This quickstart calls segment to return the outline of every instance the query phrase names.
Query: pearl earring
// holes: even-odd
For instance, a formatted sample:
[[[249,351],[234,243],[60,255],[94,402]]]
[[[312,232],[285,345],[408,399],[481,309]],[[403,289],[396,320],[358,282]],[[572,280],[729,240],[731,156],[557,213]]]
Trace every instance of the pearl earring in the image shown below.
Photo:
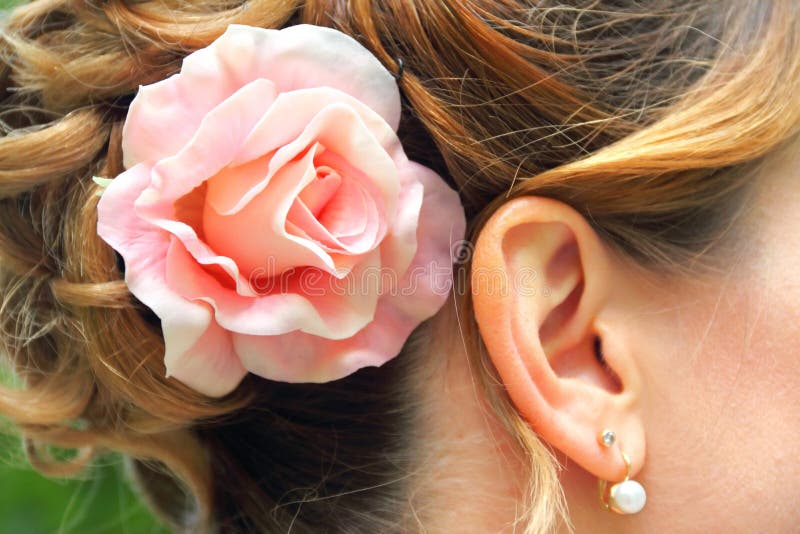
[[[624,480],[614,484],[606,492],[608,481],[600,479],[598,483],[598,497],[603,508],[621,514],[635,514],[642,510],[646,501],[646,494],[642,485],[638,482],[630,479],[631,462],[627,454],[619,449],[626,466],[626,474]],[[616,442],[616,434],[611,430],[605,429],[598,435],[598,440],[603,447],[611,448]]]

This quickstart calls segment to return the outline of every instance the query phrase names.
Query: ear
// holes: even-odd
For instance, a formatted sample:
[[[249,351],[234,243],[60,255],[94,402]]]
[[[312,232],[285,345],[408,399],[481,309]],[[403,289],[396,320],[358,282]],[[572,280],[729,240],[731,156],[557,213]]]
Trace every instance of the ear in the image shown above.
[[[595,476],[609,481],[620,480],[625,477],[625,464],[617,447],[607,448],[600,445],[598,435],[605,428],[615,431],[619,447],[631,458],[631,477],[642,467],[645,453],[644,429],[639,410],[641,376],[624,326],[611,311],[620,280],[614,277],[612,253],[582,216],[566,204],[550,199],[530,196],[510,200],[497,210],[482,229],[475,245],[471,277],[474,312],[485,346],[516,408],[540,436]]]

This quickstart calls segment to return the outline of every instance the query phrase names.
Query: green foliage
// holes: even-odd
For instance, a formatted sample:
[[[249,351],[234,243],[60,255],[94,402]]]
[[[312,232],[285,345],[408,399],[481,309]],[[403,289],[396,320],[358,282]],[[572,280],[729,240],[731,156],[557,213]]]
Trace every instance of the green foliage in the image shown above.
[[[153,518],[126,481],[121,456],[110,455],[100,459],[78,479],[49,479],[32,470],[25,459],[20,438],[14,434],[14,428],[0,417],[0,534],[112,534],[167,533],[168,531]],[[19,386],[9,372],[4,361],[0,358],[0,385],[7,387]],[[67,460],[75,455],[70,450],[52,450],[52,456],[60,460]]]
[[[118,456],[108,456],[99,461],[78,480],[55,480],[46,478],[31,470],[23,460],[19,440],[6,434],[0,440],[0,520],[0,533],[23,533],[27,534],[68,533],[92,534],[121,533],[164,533],[169,532],[150,516],[144,505],[133,492],[124,479],[122,459]]]

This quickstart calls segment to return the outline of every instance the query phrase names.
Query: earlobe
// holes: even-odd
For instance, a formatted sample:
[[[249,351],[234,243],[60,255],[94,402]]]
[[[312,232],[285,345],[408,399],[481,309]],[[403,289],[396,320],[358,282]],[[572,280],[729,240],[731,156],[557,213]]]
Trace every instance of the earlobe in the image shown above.
[[[497,210],[482,229],[476,243],[471,275],[472,295],[476,319],[486,348],[516,408],[542,438],[599,478],[614,481],[624,478],[626,466],[619,452],[600,446],[597,435],[605,428],[614,428],[618,442],[630,459],[632,474],[640,469],[644,460],[644,429],[637,407],[640,377],[625,329],[608,311],[613,305],[615,279],[612,270],[612,257],[603,242],[583,217],[570,207],[555,200],[537,197],[521,197],[509,201]]]

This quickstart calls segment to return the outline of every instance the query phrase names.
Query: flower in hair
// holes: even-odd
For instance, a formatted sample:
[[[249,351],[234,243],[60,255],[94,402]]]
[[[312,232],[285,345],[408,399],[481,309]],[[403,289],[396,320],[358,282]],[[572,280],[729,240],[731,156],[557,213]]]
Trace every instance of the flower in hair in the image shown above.
[[[365,366],[378,366],[395,357],[414,328],[441,308],[452,285],[451,243],[463,238],[466,220],[457,194],[433,170],[408,160],[397,136],[401,107],[397,82],[378,60],[355,40],[334,29],[305,25],[273,30],[234,25],[212,44],[187,56],[178,74],[140,89],[130,107],[123,130],[122,146],[125,171],[107,183],[98,204],[98,234],[124,258],[125,280],[132,294],[161,318],[167,373],[203,394],[218,396],[231,392],[248,372],[270,379],[289,382],[325,382],[344,377]]]

